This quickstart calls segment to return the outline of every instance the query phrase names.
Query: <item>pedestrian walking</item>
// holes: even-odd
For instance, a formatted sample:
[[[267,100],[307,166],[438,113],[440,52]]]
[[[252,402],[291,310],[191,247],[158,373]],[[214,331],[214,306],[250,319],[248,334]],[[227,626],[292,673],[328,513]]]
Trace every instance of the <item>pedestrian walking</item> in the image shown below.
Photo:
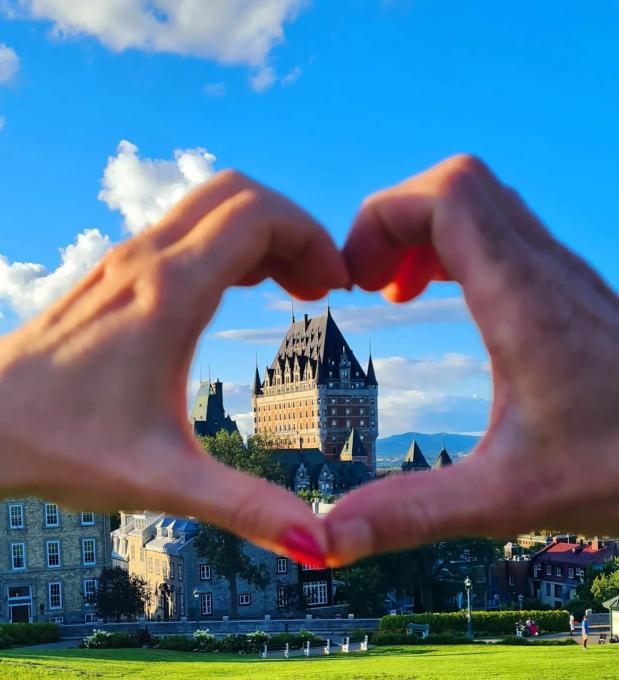
[[[573,634],[575,629],[575,618],[573,614],[573,612],[570,612],[569,618],[570,636],[570,637],[574,635]]]

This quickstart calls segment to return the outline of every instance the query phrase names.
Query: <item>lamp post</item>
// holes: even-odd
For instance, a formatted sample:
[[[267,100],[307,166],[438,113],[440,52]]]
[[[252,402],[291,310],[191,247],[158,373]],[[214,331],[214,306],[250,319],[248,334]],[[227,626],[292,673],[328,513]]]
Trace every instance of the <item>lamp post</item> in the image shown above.
[[[522,610],[524,597],[522,593],[518,595],[518,598],[520,612]]]
[[[196,601],[196,623],[198,626],[199,622],[199,615],[200,611],[199,602],[200,594],[197,589],[194,589],[193,594],[194,597]]]
[[[467,632],[466,634],[468,638],[473,638],[472,618],[471,609],[471,595],[472,583],[471,579],[467,576],[464,582],[464,584],[467,596]]]

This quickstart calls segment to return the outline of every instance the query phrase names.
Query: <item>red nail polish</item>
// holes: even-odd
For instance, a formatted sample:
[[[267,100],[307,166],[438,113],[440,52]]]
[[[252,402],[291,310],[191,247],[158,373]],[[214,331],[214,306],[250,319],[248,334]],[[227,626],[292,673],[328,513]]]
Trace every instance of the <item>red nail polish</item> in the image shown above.
[[[304,529],[300,528],[292,528],[284,536],[282,542],[284,548],[291,558],[296,562],[317,568],[326,568],[326,557],[316,539],[308,532]]]

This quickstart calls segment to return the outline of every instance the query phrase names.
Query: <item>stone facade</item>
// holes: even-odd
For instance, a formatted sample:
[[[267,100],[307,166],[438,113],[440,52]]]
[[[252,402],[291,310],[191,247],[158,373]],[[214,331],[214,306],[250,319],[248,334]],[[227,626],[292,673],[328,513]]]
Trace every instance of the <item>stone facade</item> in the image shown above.
[[[5,499],[0,504],[0,622],[48,622],[81,623],[94,619],[92,596],[103,568],[110,566],[110,534],[109,517],[104,514],[69,512],[35,497]]]
[[[325,315],[310,319],[306,314],[300,322],[293,321],[270,367],[266,369],[263,379],[256,368],[252,399],[255,433],[274,436],[282,448],[296,449],[317,448],[330,460],[338,460],[354,428],[362,450],[356,449],[352,460],[364,463],[373,475],[375,471],[375,444],[378,433],[378,386],[371,357],[366,372],[360,365],[328,310]]]
[[[214,571],[208,559],[197,555],[194,546],[194,539],[199,530],[199,524],[195,520],[154,513],[132,514],[121,513],[121,527],[112,534],[114,562],[149,582],[151,597],[146,608],[147,618],[157,620],[180,620],[184,618],[206,621],[228,615],[231,595],[228,582]],[[299,565],[286,558],[282,558],[246,542],[244,549],[251,559],[264,565],[269,577],[269,583],[263,592],[240,578],[237,583],[238,611],[241,618],[290,615],[298,611],[302,603]]]

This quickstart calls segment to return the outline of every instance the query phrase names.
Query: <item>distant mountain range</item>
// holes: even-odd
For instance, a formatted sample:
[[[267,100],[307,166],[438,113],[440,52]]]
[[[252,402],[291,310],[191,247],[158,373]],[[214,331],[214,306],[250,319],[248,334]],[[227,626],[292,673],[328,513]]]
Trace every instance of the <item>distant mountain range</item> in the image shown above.
[[[416,440],[422,452],[430,464],[434,462],[444,443],[452,459],[458,458],[470,452],[482,438],[473,435],[442,433],[429,434],[414,432],[407,432],[376,440],[376,451],[377,467],[399,467],[403,460],[413,440]]]

